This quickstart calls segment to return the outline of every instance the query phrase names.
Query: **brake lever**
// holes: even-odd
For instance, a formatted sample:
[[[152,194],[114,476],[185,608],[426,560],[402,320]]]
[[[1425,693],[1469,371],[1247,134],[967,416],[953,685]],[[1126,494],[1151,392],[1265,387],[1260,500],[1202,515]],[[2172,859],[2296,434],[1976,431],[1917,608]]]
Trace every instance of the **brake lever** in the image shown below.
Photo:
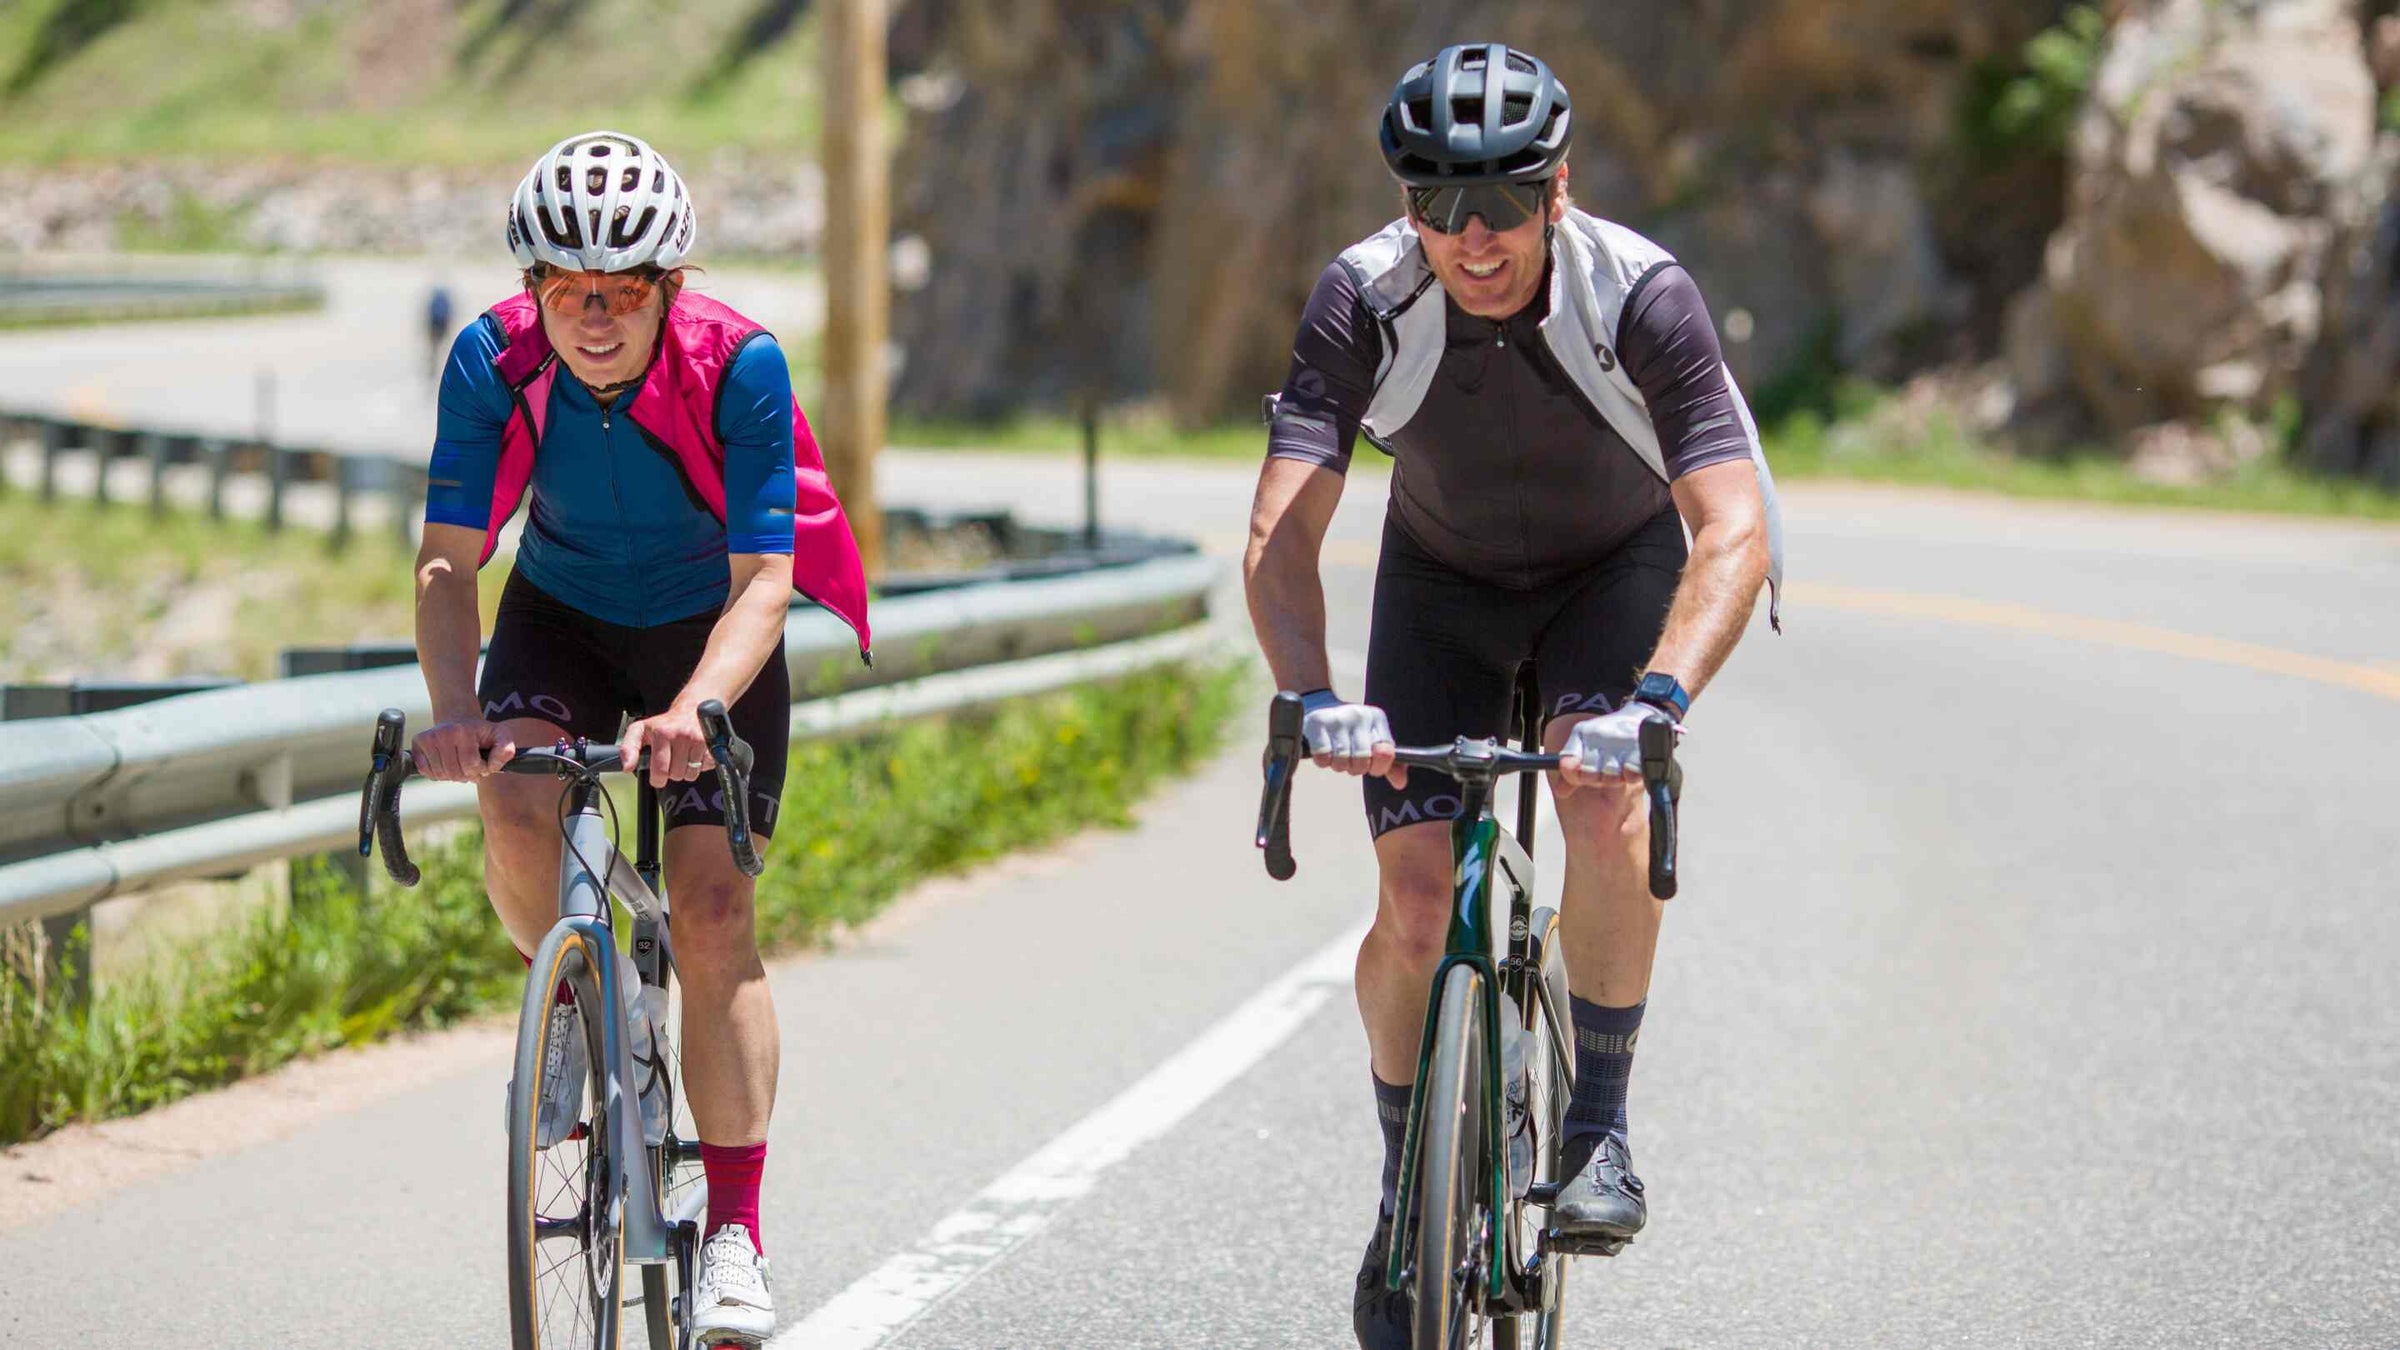
[[[1649,884],[1652,896],[1663,901],[1677,895],[1678,805],[1682,774],[1674,756],[1676,730],[1673,721],[1662,713],[1644,720],[1638,730],[1639,753],[1650,806],[1649,841]]]
[[[752,879],[763,873],[763,861],[758,855],[750,829],[747,780],[753,757],[750,747],[734,735],[725,706],[716,699],[702,701],[697,712],[713,758],[720,787],[724,797],[728,846],[739,869]]]
[[[1263,763],[1264,782],[1255,845],[1264,851],[1266,871],[1275,881],[1287,880],[1297,872],[1289,841],[1290,793],[1300,755],[1303,706],[1299,694],[1279,690],[1270,707],[1268,744]]]

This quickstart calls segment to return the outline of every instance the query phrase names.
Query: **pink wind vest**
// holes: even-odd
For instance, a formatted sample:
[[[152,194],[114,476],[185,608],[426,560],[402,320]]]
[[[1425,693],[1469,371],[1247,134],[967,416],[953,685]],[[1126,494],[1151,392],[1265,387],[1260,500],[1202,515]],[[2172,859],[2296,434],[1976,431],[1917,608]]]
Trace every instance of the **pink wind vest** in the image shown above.
[[[725,519],[724,450],[714,427],[719,380],[745,341],[763,329],[727,306],[687,291],[677,297],[670,311],[651,367],[624,414],[656,443],[672,451],[684,475],[721,522]],[[835,614],[854,629],[863,659],[871,661],[867,593],[862,561],[841,504],[833,491],[810,426],[795,399],[792,410],[795,486],[793,578],[795,590]],[[515,403],[505,427],[481,562],[489,562],[502,529],[522,500],[545,427],[551,388],[561,368],[541,325],[534,297],[522,293],[492,307],[506,340],[494,364]]]

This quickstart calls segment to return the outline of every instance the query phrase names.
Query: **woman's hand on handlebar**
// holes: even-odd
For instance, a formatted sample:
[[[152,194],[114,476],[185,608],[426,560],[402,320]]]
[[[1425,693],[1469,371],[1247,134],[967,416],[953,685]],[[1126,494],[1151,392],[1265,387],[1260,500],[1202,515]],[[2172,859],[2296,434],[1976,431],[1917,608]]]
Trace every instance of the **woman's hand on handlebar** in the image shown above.
[[[440,781],[480,781],[496,773],[517,754],[518,747],[501,726],[477,716],[442,722],[415,735],[410,745],[417,775]]]
[[[644,748],[651,752],[647,778],[653,788],[662,788],[669,782],[693,781],[715,767],[698,714],[698,699],[678,699],[666,712],[629,723],[619,749],[629,773],[639,762]]]

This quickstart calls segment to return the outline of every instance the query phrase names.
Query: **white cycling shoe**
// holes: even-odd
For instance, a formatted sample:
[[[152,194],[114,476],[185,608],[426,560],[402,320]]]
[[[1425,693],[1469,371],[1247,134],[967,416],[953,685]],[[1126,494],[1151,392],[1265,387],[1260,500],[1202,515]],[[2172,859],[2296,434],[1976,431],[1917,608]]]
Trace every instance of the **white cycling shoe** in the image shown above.
[[[553,1004],[536,1121],[536,1146],[547,1149],[567,1139],[580,1124],[589,1067],[582,1018],[573,1005]],[[505,1101],[504,1128],[513,1117],[515,1084],[512,1078]]]
[[[695,1342],[702,1346],[760,1347],[773,1332],[774,1318],[768,1283],[768,1262],[758,1252],[746,1227],[731,1223],[710,1236],[702,1248],[690,1322]]]

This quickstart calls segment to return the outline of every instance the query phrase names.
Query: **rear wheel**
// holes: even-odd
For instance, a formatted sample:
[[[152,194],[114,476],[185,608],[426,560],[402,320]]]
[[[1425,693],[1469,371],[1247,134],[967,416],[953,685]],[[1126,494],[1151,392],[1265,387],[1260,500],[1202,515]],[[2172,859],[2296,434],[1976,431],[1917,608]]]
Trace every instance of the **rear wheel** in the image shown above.
[[[583,934],[573,932],[545,945],[529,978],[518,1034],[514,1091],[509,1112],[508,1223],[509,1284],[513,1342],[516,1350],[618,1350],[622,1293],[623,1171],[613,1156],[603,1074],[588,1063],[575,1131],[545,1148],[537,1136],[542,1067],[553,1054],[552,1040],[568,1023],[551,1015],[562,989],[570,991],[583,1045],[565,1047],[573,1055],[603,1043],[605,1019],[592,961],[614,956],[591,951]]]
[[[1482,977],[1470,966],[1457,965],[1448,970],[1438,990],[1435,1037],[1423,1087],[1424,1117],[1419,1132],[1414,1278],[1414,1350],[1457,1350],[1483,1342],[1479,1292],[1487,1264],[1490,1230],[1483,1136],[1484,1002]]]

